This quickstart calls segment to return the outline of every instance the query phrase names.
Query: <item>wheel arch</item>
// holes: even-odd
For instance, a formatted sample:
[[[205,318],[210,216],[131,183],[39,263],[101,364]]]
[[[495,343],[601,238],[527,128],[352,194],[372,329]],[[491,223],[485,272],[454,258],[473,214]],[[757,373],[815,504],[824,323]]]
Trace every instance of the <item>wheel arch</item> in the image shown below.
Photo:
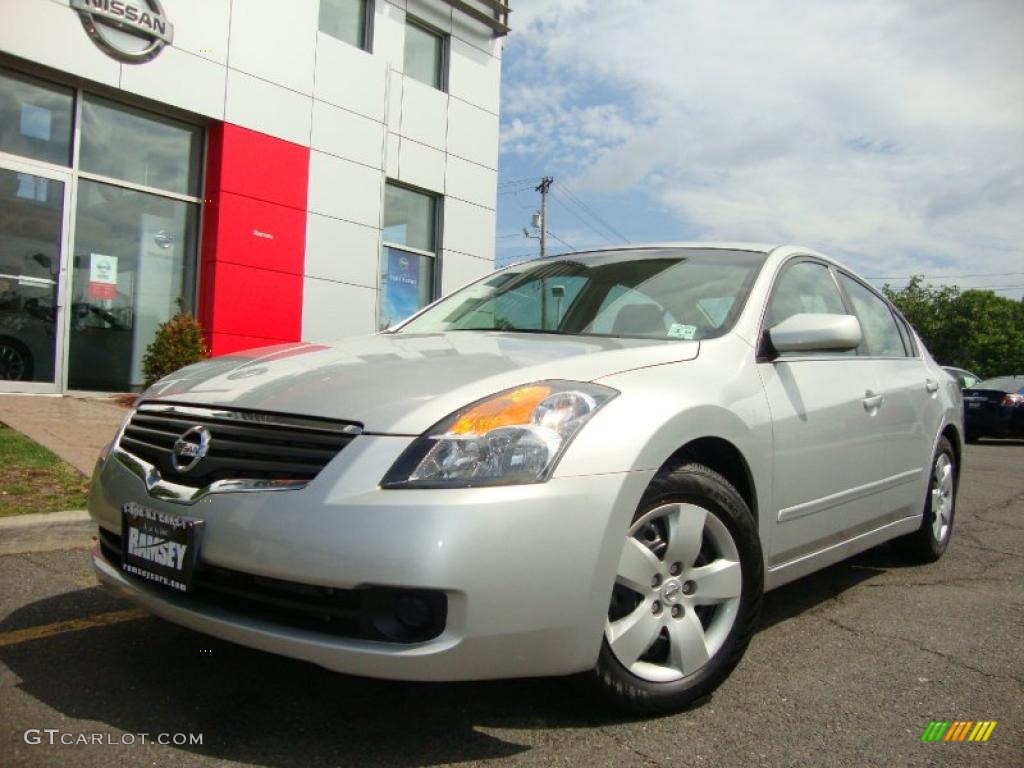
[[[743,453],[735,444],[724,438],[716,436],[705,436],[691,440],[678,448],[658,469],[656,476],[667,474],[685,463],[696,462],[704,465],[721,475],[736,489],[747,504],[754,516],[755,523],[759,521],[759,513],[755,481],[749,464]]]
[[[940,437],[945,437],[950,444],[953,450],[955,461],[955,470],[957,482],[959,482],[960,471],[962,459],[963,445],[963,438],[955,424],[950,423],[945,426],[940,434]]]

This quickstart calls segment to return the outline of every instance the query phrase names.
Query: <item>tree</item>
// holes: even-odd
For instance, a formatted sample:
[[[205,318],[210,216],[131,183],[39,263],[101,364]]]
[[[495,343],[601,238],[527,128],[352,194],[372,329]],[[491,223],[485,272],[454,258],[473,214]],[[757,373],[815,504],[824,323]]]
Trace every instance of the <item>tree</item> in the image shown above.
[[[969,369],[984,377],[1024,372],[1024,304],[985,290],[962,290],[957,286],[934,286],[925,283],[923,276],[913,276],[907,286],[898,290],[887,284],[882,289],[914,327],[935,359],[941,363]]]

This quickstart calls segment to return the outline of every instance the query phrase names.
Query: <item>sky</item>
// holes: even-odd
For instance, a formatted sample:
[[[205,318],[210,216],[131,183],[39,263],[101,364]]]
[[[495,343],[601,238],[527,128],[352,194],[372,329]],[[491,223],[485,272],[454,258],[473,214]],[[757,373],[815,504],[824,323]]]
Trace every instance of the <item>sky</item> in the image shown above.
[[[545,174],[556,179],[548,199],[549,254],[634,241],[718,240],[800,244],[830,254],[877,283],[903,284],[910,274],[923,274],[934,283],[998,289],[999,295],[1018,298],[1024,293],[1024,1],[1008,0],[511,0],[511,27],[503,58],[497,245],[499,265],[537,256],[539,243],[522,235],[540,201],[535,187]]]

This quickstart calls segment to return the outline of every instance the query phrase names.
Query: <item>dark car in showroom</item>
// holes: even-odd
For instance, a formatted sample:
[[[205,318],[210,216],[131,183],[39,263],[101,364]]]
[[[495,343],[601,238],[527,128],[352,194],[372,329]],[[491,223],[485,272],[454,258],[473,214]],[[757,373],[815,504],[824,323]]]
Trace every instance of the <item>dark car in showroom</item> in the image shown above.
[[[1024,375],[1012,375],[992,378],[981,381],[963,391],[964,416],[965,420],[965,437],[968,442],[975,442],[983,437],[1024,437]]]

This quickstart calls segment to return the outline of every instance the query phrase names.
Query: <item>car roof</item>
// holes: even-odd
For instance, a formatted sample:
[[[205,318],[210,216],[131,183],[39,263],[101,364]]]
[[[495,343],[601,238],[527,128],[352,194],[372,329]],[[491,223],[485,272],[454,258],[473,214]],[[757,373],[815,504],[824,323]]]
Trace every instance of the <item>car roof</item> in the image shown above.
[[[654,242],[619,244],[607,246],[598,246],[564,254],[558,256],[588,253],[658,249],[679,248],[701,250],[715,250],[750,251],[768,254],[780,246],[776,245],[749,242],[681,241],[668,241],[664,242]]]
[[[1024,388],[1024,375],[1009,375],[988,378],[973,385],[970,389],[1001,389],[1006,392],[1013,392]]]

